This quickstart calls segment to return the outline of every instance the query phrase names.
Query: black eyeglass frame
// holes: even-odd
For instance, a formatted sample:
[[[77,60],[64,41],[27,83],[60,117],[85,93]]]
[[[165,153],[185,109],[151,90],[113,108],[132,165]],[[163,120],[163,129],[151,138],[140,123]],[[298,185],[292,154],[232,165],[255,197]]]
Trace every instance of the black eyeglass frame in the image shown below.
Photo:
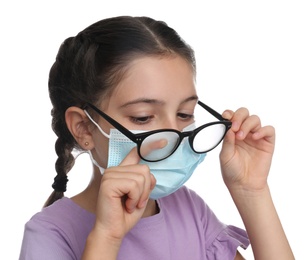
[[[224,138],[227,132],[232,126],[232,122],[222,117],[222,115],[202,102],[198,100],[198,104],[208,112],[220,121],[216,121],[204,124],[191,131],[181,132],[175,129],[159,129],[141,133],[134,134],[129,130],[115,120],[99,109],[90,103],[86,103],[86,105],[82,108],[86,111],[87,107],[91,108],[106,120],[118,130],[137,145],[138,156],[145,161],[152,162],[157,162],[165,159],[172,155],[177,149],[180,144],[184,138],[188,137],[189,144],[192,149],[195,153],[206,153],[212,150],[218,146]],[[163,132],[175,132],[179,136],[179,140],[171,153],[165,157],[157,160],[150,160],[146,159],[141,155],[140,148],[143,141],[149,136],[153,134],[160,133]],[[205,128],[217,124],[221,124],[225,125],[225,129],[224,134],[218,143],[210,149],[200,152],[196,151],[193,146],[193,141],[198,132]]]

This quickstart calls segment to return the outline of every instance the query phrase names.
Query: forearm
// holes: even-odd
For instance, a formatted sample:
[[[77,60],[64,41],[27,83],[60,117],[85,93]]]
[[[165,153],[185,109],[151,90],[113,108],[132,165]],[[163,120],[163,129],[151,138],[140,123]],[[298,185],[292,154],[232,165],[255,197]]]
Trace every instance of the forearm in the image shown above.
[[[283,259],[285,260],[294,259],[294,257],[275,208],[268,186],[264,190],[259,192],[248,192],[240,190],[230,190],[232,196],[244,223],[250,239],[255,259],[265,260],[276,259],[280,260]]]
[[[93,229],[89,235],[86,242],[85,248],[83,253],[82,260],[116,260],[119,250],[121,243],[119,240],[109,239],[105,236],[99,232],[94,229]]]

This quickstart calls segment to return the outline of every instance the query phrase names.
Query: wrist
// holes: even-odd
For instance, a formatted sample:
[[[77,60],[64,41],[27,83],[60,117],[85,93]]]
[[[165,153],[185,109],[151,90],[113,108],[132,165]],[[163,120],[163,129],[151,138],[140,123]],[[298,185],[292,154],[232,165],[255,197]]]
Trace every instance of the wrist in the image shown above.
[[[233,200],[238,208],[245,208],[254,207],[255,210],[256,206],[260,207],[262,205],[266,204],[267,201],[271,201],[272,200],[270,190],[268,184],[264,186],[263,186],[259,189],[252,189],[241,186],[232,187],[228,188]]]
[[[107,234],[107,232],[97,228],[93,228],[93,229],[89,234],[87,238],[86,244],[82,259],[84,260],[99,259],[115,260],[119,251],[121,245],[122,239],[113,237]],[[99,256],[98,258],[96,257]]]
[[[252,180],[236,182],[225,182],[226,185],[229,191],[232,196],[237,197],[256,198],[260,198],[261,196],[265,196],[270,193],[269,186],[266,179],[262,179],[264,180]]]

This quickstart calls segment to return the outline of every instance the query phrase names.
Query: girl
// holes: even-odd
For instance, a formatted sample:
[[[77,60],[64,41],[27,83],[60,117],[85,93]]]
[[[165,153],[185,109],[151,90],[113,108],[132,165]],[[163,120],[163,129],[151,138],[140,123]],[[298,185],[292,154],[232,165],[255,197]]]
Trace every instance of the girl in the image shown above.
[[[275,132],[272,126],[261,126],[258,116],[250,116],[247,109],[241,108],[236,111],[226,110],[222,116],[199,100],[195,89],[196,66],[193,50],[179,36],[175,31],[164,23],[145,17],[116,17],[98,21],[75,36],[65,40],[50,71],[49,90],[52,103],[52,127],[58,137],[55,147],[58,158],[56,162],[57,175],[52,186],[54,190],[42,211],[38,213],[26,224],[20,259],[220,259],[243,259],[237,248],[246,248],[251,241],[255,259],[293,259],[293,255],[274,207],[267,182],[274,146]],[[216,147],[224,138],[220,158],[222,175],[247,230],[221,223],[212,211],[198,195],[184,185],[195,169],[205,158],[206,153]],[[72,198],[63,197],[67,182],[67,174],[74,164],[73,150],[89,153],[94,166],[92,178],[86,189]],[[195,126],[194,113],[196,106],[216,119],[206,124]]]

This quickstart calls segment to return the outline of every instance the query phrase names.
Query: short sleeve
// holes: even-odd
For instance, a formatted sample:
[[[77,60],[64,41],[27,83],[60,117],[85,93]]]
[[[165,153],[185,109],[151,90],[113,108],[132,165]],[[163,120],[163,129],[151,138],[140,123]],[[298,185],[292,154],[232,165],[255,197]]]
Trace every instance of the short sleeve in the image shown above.
[[[246,231],[237,227],[229,225],[224,227],[211,243],[209,243],[207,250],[207,259],[216,259],[229,260],[233,260],[236,254],[238,247],[247,248],[249,244],[249,240]]]
[[[46,259],[44,260],[51,259],[75,259],[70,249],[58,230],[49,223],[40,221],[34,218],[28,222],[25,226],[25,228],[19,260],[25,260],[29,259],[33,260]]]

